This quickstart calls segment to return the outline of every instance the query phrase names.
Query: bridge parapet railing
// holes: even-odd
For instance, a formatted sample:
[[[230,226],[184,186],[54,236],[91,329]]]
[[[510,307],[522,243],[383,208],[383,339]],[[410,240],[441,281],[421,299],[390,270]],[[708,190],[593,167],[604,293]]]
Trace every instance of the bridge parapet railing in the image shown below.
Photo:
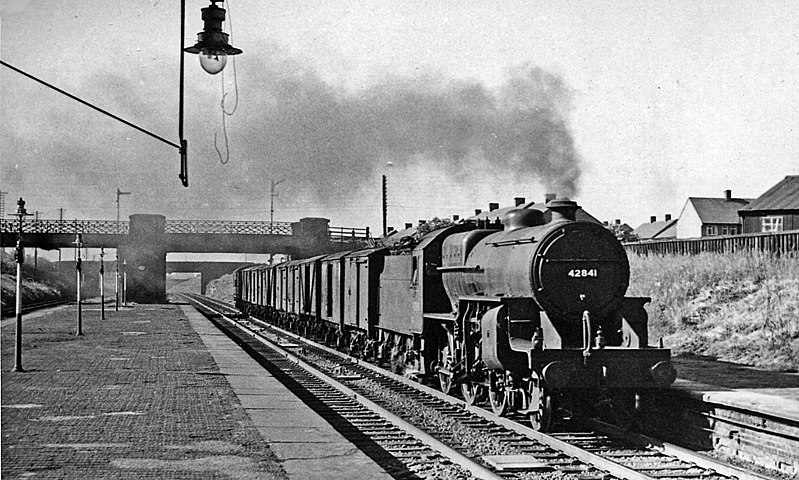
[[[167,220],[165,226],[165,233],[172,234],[187,234],[191,233],[204,234],[244,234],[265,235],[269,234],[282,235],[292,235],[291,222],[274,222],[246,221],[190,220]]]
[[[328,230],[331,242],[342,243],[347,243],[362,242],[371,238],[369,227],[329,227]]]
[[[67,220],[25,219],[23,222],[23,234],[125,234],[129,234],[129,222],[125,221],[117,222],[113,220]],[[0,219],[0,233],[5,234],[16,234],[19,229],[19,224],[18,220],[10,219]]]

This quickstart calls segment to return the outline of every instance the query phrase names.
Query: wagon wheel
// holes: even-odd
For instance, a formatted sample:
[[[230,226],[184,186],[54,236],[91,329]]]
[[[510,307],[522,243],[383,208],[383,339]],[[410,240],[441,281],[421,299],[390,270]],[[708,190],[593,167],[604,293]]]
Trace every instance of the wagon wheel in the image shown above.
[[[508,393],[505,388],[504,381],[502,377],[492,372],[490,380],[490,383],[488,391],[488,398],[493,412],[497,415],[503,416],[506,413],[508,404]]]
[[[484,385],[478,384],[471,382],[465,382],[461,384],[461,391],[466,404],[469,405],[474,405],[479,402],[483,400],[485,396],[485,389]]]
[[[540,381],[534,372],[532,377],[530,386],[530,400],[528,414],[532,428],[538,431],[545,432],[549,431],[552,423],[553,409],[553,404],[552,395],[544,387],[540,385]]]

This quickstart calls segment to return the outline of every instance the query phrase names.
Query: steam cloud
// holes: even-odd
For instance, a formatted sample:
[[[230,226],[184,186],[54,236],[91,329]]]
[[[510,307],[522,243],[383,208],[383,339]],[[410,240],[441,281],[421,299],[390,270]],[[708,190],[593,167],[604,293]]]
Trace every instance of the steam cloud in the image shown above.
[[[203,111],[187,111],[187,136],[190,140],[191,189],[177,187],[177,153],[66,100],[53,107],[53,94],[35,90],[23,107],[6,106],[2,137],[7,161],[1,167],[6,191],[17,185],[58,196],[45,208],[70,207],[69,201],[102,203],[113,208],[113,192],[118,186],[139,194],[137,212],[163,213],[172,218],[186,218],[186,208],[205,208],[209,218],[220,218],[220,212],[268,204],[269,179],[292,178],[292,194],[332,209],[352,201],[365,182],[370,182],[387,163],[421,167],[433,165],[460,180],[513,177],[522,182],[540,182],[550,191],[569,196],[577,194],[581,163],[568,127],[571,93],[560,77],[529,65],[510,71],[501,86],[490,88],[480,83],[448,79],[440,76],[392,77],[360,89],[347,89],[326,83],[316,71],[291,59],[261,61],[253,57],[237,65],[241,95],[236,115],[228,118],[231,164],[219,165],[210,139],[219,128],[218,102]],[[176,113],[165,107],[174,95],[174,86],[159,88],[152,75],[140,73],[130,79],[103,73],[87,77],[75,93],[155,132],[173,131]],[[187,105],[202,97],[189,89]]]
[[[341,189],[352,191],[372,176],[373,170],[388,162],[436,162],[458,178],[469,178],[476,173],[513,173],[519,178],[540,182],[550,191],[569,196],[576,194],[580,172],[580,161],[567,125],[567,117],[570,106],[570,93],[561,78],[534,67],[523,67],[510,72],[507,81],[497,89],[489,89],[480,83],[449,80],[438,77],[390,78],[356,93],[339,90],[325,83],[311,71],[302,70],[292,76],[269,68],[259,75],[269,80],[256,87],[267,103],[257,110],[261,114],[247,118],[244,142],[258,147],[264,161],[262,173],[276,168],[287,176],[307,180],[321,202],[340,197]],[[256,72],[248,72],[247,78],[258,77]]]

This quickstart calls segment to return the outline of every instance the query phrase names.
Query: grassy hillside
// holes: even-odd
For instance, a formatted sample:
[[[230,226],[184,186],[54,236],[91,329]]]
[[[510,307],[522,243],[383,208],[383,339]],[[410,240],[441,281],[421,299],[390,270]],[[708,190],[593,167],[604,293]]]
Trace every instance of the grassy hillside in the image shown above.
[[[758,254],[747,255],[709,254],[694,256],[630,257],[631,277],[628,295],[652,297],[652,303],[647,306],[650,317],[650,344],[662,337],[666,346],[677,352],[711,356],[723,360],[769,368],[795,370],[799,369],[799,257],[776,258]]]
[[[23,303],[31,303],[52,300],[73,295],[74,289],[67,274],[74,272],[59,273],[56,265],[44,259],[39,259],[35,268],[33,256],[26,256],[26,260],[23,266],[22,283],[22,295]],[[13,248],[5,252],[1,252],[2,260],[0,269],[2,290],[0,298],[3,307],[14,305],[16,294],[16,264],[13,257]]]

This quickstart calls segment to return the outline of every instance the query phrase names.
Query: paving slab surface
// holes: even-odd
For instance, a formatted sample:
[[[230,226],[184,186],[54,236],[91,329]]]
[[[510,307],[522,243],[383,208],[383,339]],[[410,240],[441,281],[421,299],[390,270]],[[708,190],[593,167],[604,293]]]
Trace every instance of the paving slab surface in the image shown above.
[[[289,393],[277,393],[281,386],[273,377],[255,374],[258,365],[195,311],[175,305],[140,305],[122,308],[117,312],[107,306],[105,322],[99,319],[99,309],[83,308],[83,336],[75,336],[77,308],[73,306],[23,318],[23,372],[14,372],[14,322],[3,322],[1,388],[2,458],[0,473],[3,479],[57,478],[116,479],[162,478],[174,479],[209,478],[261,479],[380,478],[381,469],[344,442],[310,419],[316,414],[307,407],[302,415],[303,404]],[[280,425],[276,418],[294,418],[295,425]],[[358,468],[369,476],[357,476]]]

